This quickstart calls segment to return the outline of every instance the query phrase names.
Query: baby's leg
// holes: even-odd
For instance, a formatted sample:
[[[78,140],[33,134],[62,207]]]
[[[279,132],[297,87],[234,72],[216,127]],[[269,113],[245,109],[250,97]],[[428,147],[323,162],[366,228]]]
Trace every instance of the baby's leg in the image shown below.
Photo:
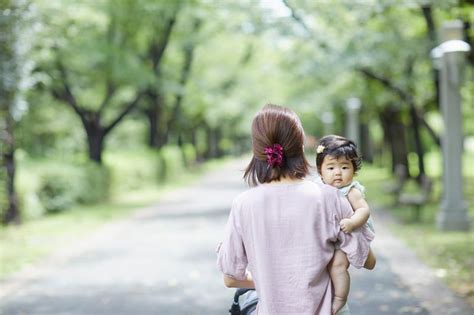
[[[338,310],[342,308],[346,303],[348,297],[350,286],[350,279],[348,271],[349,263],[346,255],[341,249],[336,249],[332,260],[329,265],[329,271],[333,285],[334,289],[334,297],[332,305],[332,314],[336,314]]]

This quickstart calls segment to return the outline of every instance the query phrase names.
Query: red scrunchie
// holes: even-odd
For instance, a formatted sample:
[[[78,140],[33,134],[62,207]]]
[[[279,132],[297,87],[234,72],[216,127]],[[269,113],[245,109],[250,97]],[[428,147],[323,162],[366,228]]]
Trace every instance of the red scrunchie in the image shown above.
[[[283,164],[283,148],[281,145],[277,143],[272,146],[269,146],[265,147],[264,152],[267,156],[267,162],[271,167],[280,166]]]

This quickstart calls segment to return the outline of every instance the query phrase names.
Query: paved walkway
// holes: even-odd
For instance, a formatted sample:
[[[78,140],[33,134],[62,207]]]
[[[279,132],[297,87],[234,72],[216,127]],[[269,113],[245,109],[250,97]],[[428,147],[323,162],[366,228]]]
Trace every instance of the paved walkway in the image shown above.
[[[139,315],[226,314],[234,291],[223,286],[221,277],[215,265],[215,247],[222,236],[231,200],[245,187],[240,177],[244,164],[231,163],[222,169],[206,176],[197,184],[172,192],[158,204],[138,211],[128,219],[110,224],[94,234],[59,252],[33,269],[21,272],[0,284],[0,315]],[[385,314],[472,314],[472,310],[451,295],[449,290],[430,275],[430,271],[416,260],[412,254],[387,232],[384,225],[389,219],[379,214],[376,218],[378,233],[374,248],[378,256],[378,265],[374,271],[351,270],[353,280],[350,301],[352,315]],[[417,274],[424,278],[417,282]],[[429,297],[430,293],[435,295],[434,301]],[[433,287],[440,292],[433,292]]]

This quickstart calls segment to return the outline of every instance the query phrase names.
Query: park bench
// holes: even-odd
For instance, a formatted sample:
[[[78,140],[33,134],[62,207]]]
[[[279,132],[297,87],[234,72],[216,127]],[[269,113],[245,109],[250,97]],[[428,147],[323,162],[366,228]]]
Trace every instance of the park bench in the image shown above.
[[[401,193],[398,199],[398,203],[401,205],[408,206],[412,207],[414,211],[414,215],[413,218],[415,222],[419,222],[422,208],[429,200],[432,190],[433,183],[431,179],[426,175],[422,175],[420,179],[420,191],[417,193]]]
[[[401,164],[397,164],[395,167],[394,176],[395,177],[393,181],[389,183],[382,187],[382,188],[385,192],[390,194],[393,195],[394,205],[398,205],[401,192],[406,181],[408,179],[406,166],[405,166]]]

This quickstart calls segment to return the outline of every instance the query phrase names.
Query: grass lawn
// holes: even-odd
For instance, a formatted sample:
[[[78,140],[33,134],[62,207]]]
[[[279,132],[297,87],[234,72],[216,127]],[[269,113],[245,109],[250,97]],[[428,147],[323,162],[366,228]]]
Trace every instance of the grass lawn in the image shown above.
[[[228,159],[207,162],[191,171],[188,170],[167,183],[161,183],[160,186],[148,183],[144,186],[131,191],[117,193],[112,196],[108,202],[90,206],[78,206],[57,214],[44,216],[33,220],[29,220],[18,226],[0,227],[0,280],[10,274],[36,262],[72,241],[90,233],[106,223],[125,216],[138,208],[146,206],[158,201],[163,194],[177,187],[189,184],[196,180],[206,172],[220,166],[229,161]]]
[[[392,231],[417,253],[418,257],[434,269],[437,276],[443,279],[455,292],[464,297],[474,306],[474,193],[474,169],[467,167],[474,164],[474,153],[466,153],[463,160],[464,190],[465,198],[468,204],[468,210],[471,221],[471,230],[467,232],[442,232],[436,228],[436,217],[440,207],[441,185],[441,162],[439,154],[434,153],[426,155],[426,167],[428,175],[434,180],[433,194],[430,202],[422,208],[421,222],[413,222],[413,209],[400,206],[393,206],[393,197],[382,191],[381,188],[385,182],[390,181],[390,172],[386,169],[365,164],[358,177],[367,189],[367,199],[370,204],[379,205],[391,211],[399,220],[400,224],[390,227]],[[414,183],[409,183],[404,189],[409,191],[418,189]]]

